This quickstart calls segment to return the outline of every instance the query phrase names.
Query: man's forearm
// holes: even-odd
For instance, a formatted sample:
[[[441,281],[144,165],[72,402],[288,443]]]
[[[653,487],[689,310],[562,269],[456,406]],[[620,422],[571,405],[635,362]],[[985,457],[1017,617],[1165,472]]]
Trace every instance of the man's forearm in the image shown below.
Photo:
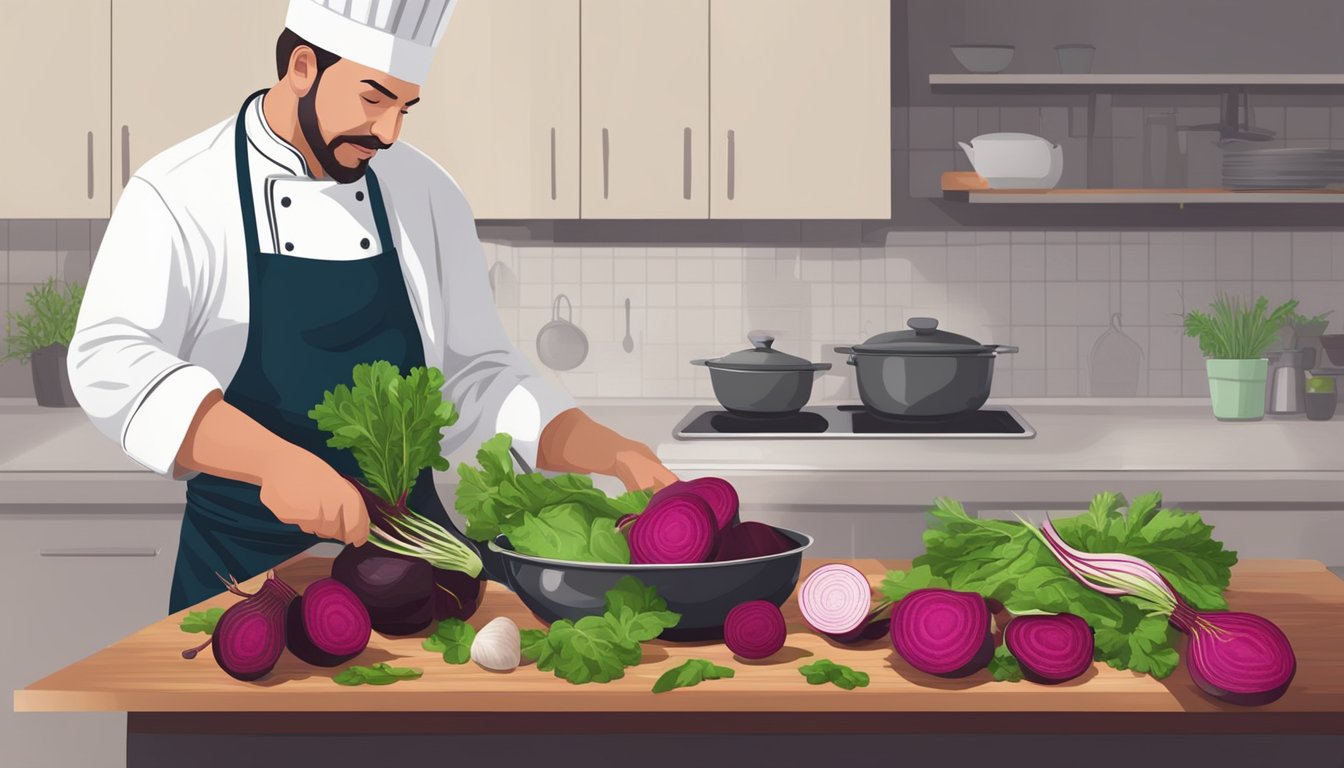
[[[176,457],[177,467],[183,470],[202,472],[260,486],[267,465],[276,465],[279,456],[296,447],[276,435],[244,413],[223,400],[222,393],[216,390],[206,397],[199,406]]]

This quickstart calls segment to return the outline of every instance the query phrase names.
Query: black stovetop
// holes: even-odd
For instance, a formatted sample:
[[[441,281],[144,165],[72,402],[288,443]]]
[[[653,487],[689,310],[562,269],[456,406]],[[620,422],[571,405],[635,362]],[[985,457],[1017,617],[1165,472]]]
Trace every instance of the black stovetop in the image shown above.
[[[949,418],[909,418],[895,419],[875,416],[860,405],[810,406],[788,416],[745,416],[708,406],[696,406],[677,426],[673,434],[677,439],[754,438],[1032,438],[1036,432],[1013,409],[1005,406],[990,406],[977,411]]]

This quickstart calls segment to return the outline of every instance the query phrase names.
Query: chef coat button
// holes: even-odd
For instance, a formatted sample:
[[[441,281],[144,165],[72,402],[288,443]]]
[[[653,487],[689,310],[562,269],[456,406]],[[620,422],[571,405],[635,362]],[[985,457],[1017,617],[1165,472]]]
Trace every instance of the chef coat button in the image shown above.
[[[292,242],[286,242],[285,247],[286,251],[292,252],[294,250],[294,246]]]
[[[355,196],[357,201],[364,201],[364,193],[361,191],[356,191]]]
[[[284,197],[281,201],[282,207],[290,207],[291,203],[291,199],[288,197]]]
[[[360,241],[360,245],[362,249],[368,249],[370,246],[370,240],[367,238],[365,238]]]

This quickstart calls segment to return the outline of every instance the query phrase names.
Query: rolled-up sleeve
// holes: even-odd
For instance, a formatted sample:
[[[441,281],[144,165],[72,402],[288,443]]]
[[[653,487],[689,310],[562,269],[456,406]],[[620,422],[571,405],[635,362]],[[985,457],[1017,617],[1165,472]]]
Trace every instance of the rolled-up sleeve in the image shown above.
[[[178,474],[175,460],[198,406],[208,393],[222,387],[213,372],[180,358],[191,319],[193,277],[180,227],[154,186],[137,177],[130,180],[109,222],[91,272],[66,361],[75,397],[98,430],[119,443],[128,457],[164,477],[186,481],[196,472]]]
[[[450,189],[444,189],[435,204],[441,286],[445,305],[444,358],[447,396],[454,402],[460,414],[458,423],[445,437],[445,453],[476,450],[482,442],[500,431],[509,433],[518,452],[535,468],[541,433],[558,414],[576,407],[574,399],[564,390],[538,373],[528,359],[509,341],[493,301],[484,253],[469,206],[454,182],[444,174]]]

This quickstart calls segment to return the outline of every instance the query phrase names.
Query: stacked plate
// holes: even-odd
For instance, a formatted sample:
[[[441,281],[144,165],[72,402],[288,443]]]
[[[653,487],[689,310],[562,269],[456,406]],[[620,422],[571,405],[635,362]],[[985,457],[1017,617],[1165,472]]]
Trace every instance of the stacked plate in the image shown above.
[[[1228,149],[1223,156],[1223,184],[1228,189],[1319,189],[1334,184],[1344,184],[1344,151],[1319,148],[1280,148],[1276,149]]]

